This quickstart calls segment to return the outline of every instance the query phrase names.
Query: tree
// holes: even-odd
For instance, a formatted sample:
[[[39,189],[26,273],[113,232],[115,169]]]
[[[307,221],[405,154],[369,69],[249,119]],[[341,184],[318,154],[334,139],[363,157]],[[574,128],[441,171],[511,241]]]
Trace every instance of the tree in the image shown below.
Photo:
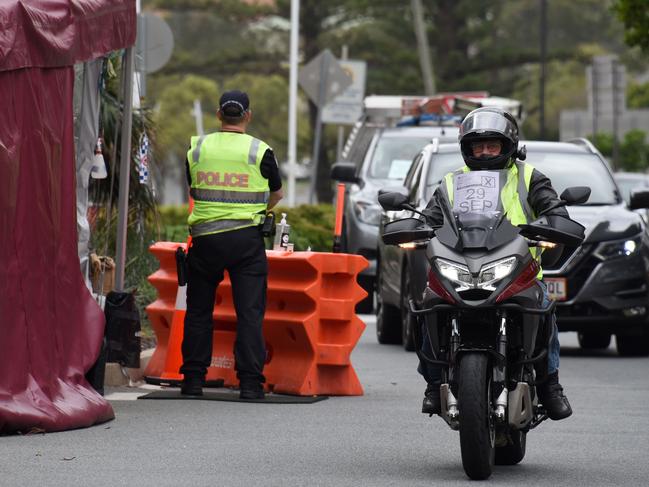
[[[619,19],[623,22],[625,29],[625,40],[629,46],[639,46],[644,52],[649,52],[649,6],[646,0],[617,0],[613,8],[617,14]]]
[[[648,164],[649,147],[645,141],[647,136],[645,132],[637,128],[626,133],[620,148],[620,165],[623,170],[635,172],[641,172],[647,170]]]
[[[628,87],[627,92],[627,106],[631,109],[645,108],[649,108],[649,83],[643,83],[643,84],[631,82]]]

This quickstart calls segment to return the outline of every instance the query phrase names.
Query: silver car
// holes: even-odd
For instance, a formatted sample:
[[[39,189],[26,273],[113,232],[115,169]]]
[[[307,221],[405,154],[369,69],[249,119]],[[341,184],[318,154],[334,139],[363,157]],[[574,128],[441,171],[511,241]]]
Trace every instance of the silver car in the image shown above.
[[[347,183],[345,195],[345,209],[343,223],[342,252],[364,255],[371,265],[359,275],[359,283],[368,293],[368,297],[357,306],[356,311],[360,313],[370,313],[373,309],[376,274],[376,262],[380,219],[382,210],[378,203],[378,190],[386,186],[401,185],[416,154],[427,144],[434,140],[438,142],[456,142],[458,135],[458,128],[454,125],[431,125],[382,128],[375,128],[371,137],[358,137],[357,147],[351,147],[348,153],[357,159],[335,164],[332,169],[332,179]]]

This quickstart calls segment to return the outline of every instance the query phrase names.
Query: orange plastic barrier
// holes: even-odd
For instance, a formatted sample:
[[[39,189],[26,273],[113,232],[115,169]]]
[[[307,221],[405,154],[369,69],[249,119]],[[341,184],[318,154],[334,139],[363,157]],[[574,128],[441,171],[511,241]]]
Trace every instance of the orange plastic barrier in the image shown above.
[[[366,293],[357,283],[357,276],[368,264],[366,259],[357,255],[311,252],[299,252],[267,251],[269,268],[267,302],[263,331],[268,353],[264,373],[267,380],[266,388],[275,392],[296,395],[363,395],[363,390],[351,363],[350,356],[366,325],[355,315],[355,305],[365,297]],[[180,243],[160,242],[153,245],[150,250],[160,261],[160,269],[150,276],[149,280],[158,292],[158,299],[146,308],[158,341],[155,351],[145,371],[145,377],[151,382],[164,382],[163,377],[178,377],[178,368],[182,361],[178,336],[171,340],[170,332],[178,286],[176,276],[174,253]],[[214,323],[212,363],[205,378],[209,381],[223,379],[225,386],[238,387],[234,363],[233,351],[236,327],[236,316],[233,305],[229,278],[227,272],[224,281],[219,285],[213,317]]]

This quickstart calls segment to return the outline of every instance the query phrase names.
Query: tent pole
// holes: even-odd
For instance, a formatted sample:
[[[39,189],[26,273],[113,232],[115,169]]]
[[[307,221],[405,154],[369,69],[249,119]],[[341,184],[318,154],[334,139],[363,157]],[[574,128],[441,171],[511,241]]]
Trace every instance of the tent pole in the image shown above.
[[[116,263],[115,290],[119,292],[124,291],[128,214],[128,202],[130,175],[133,92],[134,56],[132,45],[126,49],[124,59],[125,67],[123,71],[125,79],[123,84],[124,88],[123,99],[120,161],[117,234],[116,247]]]

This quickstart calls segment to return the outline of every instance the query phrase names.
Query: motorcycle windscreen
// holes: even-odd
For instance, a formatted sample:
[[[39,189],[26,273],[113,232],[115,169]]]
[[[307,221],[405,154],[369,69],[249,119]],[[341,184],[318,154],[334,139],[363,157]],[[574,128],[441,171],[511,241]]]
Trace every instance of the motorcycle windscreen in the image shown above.
[[[459,251],[466,249],[482,249],[491,250],[501,246],[513,240],[519,233],[518,229],[512,225],[501,211],[474,213],[453,213],[453,220],[446,219],[443,227],[435,233],[441,243]]]

